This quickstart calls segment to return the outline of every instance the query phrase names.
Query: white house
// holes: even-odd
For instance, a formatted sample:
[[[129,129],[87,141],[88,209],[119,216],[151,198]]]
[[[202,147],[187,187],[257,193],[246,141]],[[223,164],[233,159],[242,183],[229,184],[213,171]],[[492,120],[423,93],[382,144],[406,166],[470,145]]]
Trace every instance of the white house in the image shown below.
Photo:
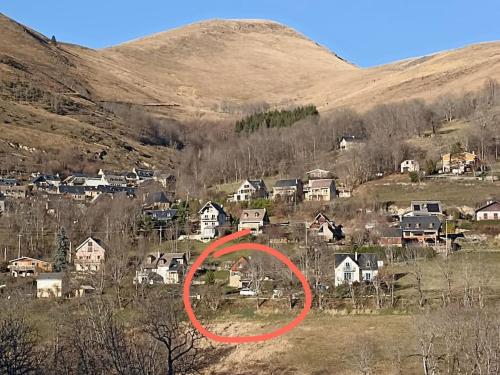
[[[101,267],[105,259],[105,255],[106,251],[101,241],[93,238],[89,236],[85,241],[80,244],[76,249],[74,262],[76,271],[98,271]]]
[[[200,216],[200,230],[202,239],[210,239],[215,238],[218,234],[218,228],[224,224],[227,220],[228,216],[224,210],[223,207],[214,202],[209,201],[200,209],[198,213]]]
[[[383,261],[379,261],[377,254],[369,253],[358,254],[357,252],[354,254],[335,254],[335,287],[346,284],[351,284],[355,282],[371,282],[375,276],[377,276],[379,268],[383,266]]]
[[[270,223],[267,211],[264,207],[264,209],[247,209],[243,210],[242,214],[241,214],[238,226],[239,231],[246,229],[250,229],[252,232],[252,234],[262,234],[262,228]]]
[[[37,294],[37,298],[48,298],[52,297],[59,298],[63,296],[63,280],[64,278],[63,273],[41,273],[36,279]]]
[[[478,209],[475,213],[476,219],[477,221],[490,220],[500,220],[500,202],[498,201],[488,201],[487,204]]]
[[[262,179],[254,180],[246,179],[240,186],[237,191],[233,196],[233,202],[248,201],[252,199],[265,198],[269,197],[268,196],[268,191],[264,181]]]
[[[406,160],[401,163],[401,173],[413,172],[417,172],[421,170],[420,169],[419,162],[415,160]]]

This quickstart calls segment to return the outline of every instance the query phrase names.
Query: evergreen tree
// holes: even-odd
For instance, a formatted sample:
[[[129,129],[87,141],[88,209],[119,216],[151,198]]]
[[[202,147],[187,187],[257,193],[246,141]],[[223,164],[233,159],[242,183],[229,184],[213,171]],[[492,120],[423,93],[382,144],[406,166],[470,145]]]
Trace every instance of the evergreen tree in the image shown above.
[[[54,272],[61,272],[65,270],[68,262],[69,245],[69,241],[66,234],[64,227],[62,227],[56,238],[56,249],[54,259]]]
[[[57,45],[57,41],[55,35],[53,35],[51,39],[51,44],[56,45]]]
[[[213,271],[209,270],[205,275],[205,284],[208,285],[213,285],[215,282],[215,273]]]

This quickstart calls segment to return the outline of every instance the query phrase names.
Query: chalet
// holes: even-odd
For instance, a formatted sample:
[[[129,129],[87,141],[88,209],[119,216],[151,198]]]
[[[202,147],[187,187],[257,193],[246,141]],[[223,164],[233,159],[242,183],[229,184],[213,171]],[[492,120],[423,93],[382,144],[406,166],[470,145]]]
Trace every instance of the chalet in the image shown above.
[[[500,202],[498,201],[490,201],[486,203],[486,204],[475,211],[475,216],[477,221],[490,220],[496,220],[496,221],[500,220]]]
[[[181,281],[187,267],[188,261],[185,253],[168,253],[162,254],[160,253],[155,255],[150,254],[143,263],[140,270],[136,271],[136,275],[133,283],[144,284],[153,284],[157,283],[170,284],[179,284]]]
[[[479,161],[477,155],[473,152],[464,152],[458,153],[447,153],[442,156],[442,169],[443,173],[447,173],[462,174],[468,171],[472,171],[476,168]]]
[[[239,231],[246,229],[250,229],[254,235],[261,234],[264,227],[270,224],[269,217],[266,208],[262,209],[244,209],[241,215],[238,226]]]
[[[442,205],[440,201],[412,201],[410,207],[410,211],[403,216],[407,216],[428,215],[438,216],[443,215],[443,209]]]
[[[329,201],[333,200],[336,196],[336,190],[335,183],[333,179],[314,179],[310,180],[304,189],[305,191],[305,199],[308,201]]]
[[[48,262],[41,260],[29,257],[21,257],[9,261],[8,269],[13,277],[22,277],[38,275],[38,274],[52,271],[52,265]]]
[[[316,169],[306,172],[306,174],[308,178],[308,180],[319,179],[327,179],[331,178],[331,172],[327,170],[319,169]]]
[[[370,282],[377,276],[379,268],[383,266],[383,261],[379,261],[377,254],[369,253],[364,253],[358,254],[357,252],[353,254],[335,254],[335,285],[336,287],[347,284],[351,284],[355,282]]]
[[[384,228],[381,232],[379,240],[379,245],[385,247],[402,247],[403,243],[403,232],[401,228]]]
[[[45,273],[39,275],[36,279],[37,294],[37,298],[58,298],[62,297],[65,293],[66,281],[63,273]]]
[[[336,240],[340,240],[344,238],[344,235],[342,231],[342,225],[336,226],[334,222],[329,219],[326,215],[322,213],[318,213],[315,218],[313,222],[308,227],[312,234],[321,238],[328,242]]]
[[[406,160],[402,162],[400,166],[401,170],[401,173],[416,172],[420,171],[420,166],[418,161],[414,160]]]
[[[229,286],[235,288],[244,288],[249,286],[251,282],[250,267],[250,259],[246,257],[241,257],[231,266],[230,271],[229,282]]]
[[[228,216],[221,205],[218,205],[217,203],[209,201],[200,209],[198,213],[200,216],[200,224],[201,238],[206,239],[210,239],[215,238],[218,234],[218,228],[223,225],[224,225],[228,218]]]
[[[264,180],[260,179],[246,179],[240,186],[235,194],[234,194],[232,199],[234,202],[247,201],[254,199],[263,198],[268,198],[268,192]]]
[[[301,179],[287,179],[285,180],[278,180],[275,184],[273,188],[273,200],[279,200],[295,202],[303,200],[303,184]]]
[[[77,247],[75,251],[75,258],[74,262],[76,271],[99,271],[105,259],[105,255],[106,251],[101,241],[91,237],[89,237]]]
[[[401,221],[401,229],[403,233],[403,244],[437,245],[442,225],[442,224],[438,217],[431,215],[419,215],[415,216],[403,217]]]
[[[145,194],[144,199],[143,208],[149,210],[164,210],[170,208],[172,201],[164,191],[154,192]]]

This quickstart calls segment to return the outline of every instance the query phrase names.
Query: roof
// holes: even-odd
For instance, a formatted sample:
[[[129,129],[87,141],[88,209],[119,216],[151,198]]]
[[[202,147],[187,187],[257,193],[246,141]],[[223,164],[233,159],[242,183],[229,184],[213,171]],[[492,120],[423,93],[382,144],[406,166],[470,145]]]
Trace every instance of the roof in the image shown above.
[[[281,187],[295,187],[299,185],[301,181],[299,180],[301,179],[285,179],[283,180],[279,180],[275,183],[274,187],[280,188]]]
[[[147,204],[162,203],[171,203],[171,201],[167,195],[164,191],[158,191],[146,195],[145,199],[145,203]]]
[[[250,262],[248,258],[246,257],[240,257],[231,267],[231,271],[236,272],[243,270],[247,270],[249,267],[250,266]]]
[[[29,259],[34,260],[38,262],[41,262],[48,263],[48,262],[38,259],[30,257],[24,256],[20,257],[19,257],[9,261],[9,263],[10,263],[21,260],[22,259]]]
[[[378,255],[374,253],[361,253],[357,254],[357,261],[356,258],[356,254],[349,253],[347,254],[335,254],[335,262],[336,268],[348,257],[354,262],[363,270],[378,270]]]
[[[441,227],[442,223],[436,216],[428,215],[424,215],[420,216],[413,216],[403,217],[401,223],[401,228],[403,231],[414,230],[426,230],[432,229],[437,230]]]
[[[60,272],[58,273],[41,273],[35,278],[38,280],[44,279],[47,280],[62,280],[64,277],[64,273]]]
[[[442,211],[442,206],[440,201],[412,201],[411,204],[411,209],[415,211],[425,211],[431,213],[441,213]],[[421,207],[417,210],[414,209],[415,205],[416,205],[420,206]]]
[[[175,209],[170,209],[166,210],[145,210],[144,213],[145,215],[161,221],[166,221],[173,220],[177,215],[177,210]]]
[[[160,253],[158,258],[158,254],[150,254],[146,257],[150,259],[150,262],[146,264],[144,268],[152,268],[162,266],[167,266],[170,270],[171,268],[174,270],[178,269],[178,260],[181,259],[187,260],[185,253]]]
[[[59,188],[59,193],[64,194],[72,194],[85,195],[85,187],[81,186],[76,186],[60,185]]]
[[[485,205],[477,209],[476,212],[487,211],[500,211],[500,201],[490,201]]]
[[[134,169],[136,174],[139,178],[151,178],[154,176],[154,172],[153,170],[141,169],[136,168]]]
[[[224,210],[222,206],[214,202],[210,201],[208,201],[198,212],[200,215],[208,205],[213,207],[222,214],[227,215]]]
[[[247,180],[256,190],[265,189],[266,186],[265,185],[264,181],[261,179],[249,179]]]
[[[89,236],[75,249],[75,253],[77,251],[83,246],[90,240],[91,240],[96,243],[100,246],[102,247],[104,246],[103,242],[99,239],[97,239],[91,236]]]
[[[267,211],[264,207],[263,209],[244,209],[240,217],[240,222],[260,220],[263,220],[267,215]]]
[[[381,230],[381,237],[392,238],[401,238],[402,236],[402,232],[403,232],[401,228],[385,228]]]
[[[320,168],[316,169],[306,172],[307,175],[315,173],[320,173],[329,174],[330,172],[330,171],[322,169],[318,169]]]
[[[309,187],[312,188],[329,188],[334,184],[334,180],[332,179],[317,179],[315,180],[310,180],[309,183]]]

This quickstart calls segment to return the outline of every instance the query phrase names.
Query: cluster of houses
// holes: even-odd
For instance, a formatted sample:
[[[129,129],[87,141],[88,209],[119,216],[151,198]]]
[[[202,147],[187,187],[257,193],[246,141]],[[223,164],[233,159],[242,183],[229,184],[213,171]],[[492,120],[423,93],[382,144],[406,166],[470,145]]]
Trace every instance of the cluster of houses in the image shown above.
[[[164,176],[156,174],[153,170],[133,168],[132,171],[118,172],[100,169],[96,176],[77,173],[71,175],[63,179],[59,174],[54,175],[38,173],[31,174],[29,181],[24,181],[14,178],[0,178],[0,192],[4,197],[13,198],[25,198],[32,192],[42,192],[47,194],[64,196],[77,201],[91,201],[103,194],[110,194],[123,193],[129,196],[135,196],[135,191],[138,186],[144,182],[150,180],[155,180],[165,185],[168,178]]]
[[[467,152],[465,151],[460,153],[447,153],[441,156],[441,168],[439,172],[445,174],[449,174],[460,175],[477,170],[480,164],[478,156],[473,152]],[[400,165],[400,169],[401,173],[420,172],[420,165],[418,161],[410,159],[411,160],[404,160]]]
[[[271,190],[268,189],[265,183],[262,179],[248,179],[243,182],[235,193],[229,196],[229,201],[236,202],[243,202],[258,199],[271,199],[277,201],[297,202],[304,201],[330,201],[336,198],[340,193],[336,188],[335,181],[328,170],[316,169],[306,173],[309,180],[305,183],[299,178],[277,180]],[[343,190],[343,197],[348,192]]]

